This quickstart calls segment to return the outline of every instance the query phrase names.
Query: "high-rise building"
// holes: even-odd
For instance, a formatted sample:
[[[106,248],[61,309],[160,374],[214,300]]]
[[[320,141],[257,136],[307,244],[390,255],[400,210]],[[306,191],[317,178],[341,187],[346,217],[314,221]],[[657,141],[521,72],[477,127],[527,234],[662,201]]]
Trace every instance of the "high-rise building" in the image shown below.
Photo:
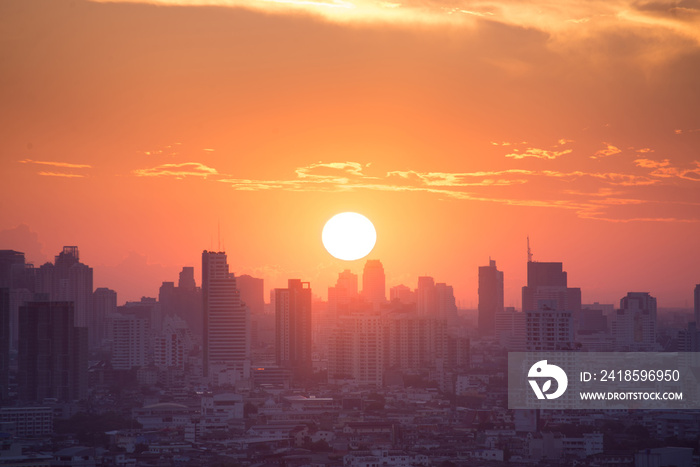
[[[35,270],[32,264],[26,263],[24,253],[12,250],[0,250],[0,287],[5,287],[9,289],[9,344],[11,350],[17,350],[18,330],[18,313],[19,307],[27,302],[32,300],[35,289]]]
[[[78,246],[64,246],[62,252],[56,256],[54,264],[46,263],[37,269],[36,292],[49,294],[49,300],[74,302],[75,318],[75,326],[88,328],[90,348],[94,348],[98,343],[95,338],[98,334],[95,329],[98,324],[95,320],[92,312],[93,274],[92,268],[80,262]]]
[[[700,284],[695,285],[694,294],[694,319],[698,326],[700,326]]]
[[[47,398],[54,398],[62,401],[83,400],[87,395],[87,329],[74,325],[74,304],[70,302],[34,301],[21,306],[19,312],[19,364],[18,369],[19,397],[24,400],[40,402]]]
[[[350,271],[351,270],[347,269],[340,273],[339,272],[338,278],[336,283],[336,287],[344,289],[349,299],[352,299],[356,297],[358,293],[358,276]]]
[[[352,380],[359,385],[366,385],[381,387],[383,382],[384,355],[383,344],[382,320],[378,313],[363,312],[346,315],[340,318],[338,324],[333,332],[329,347],[328,375],[331,382],[346,380]]]
[[[620,300],[620,308],[612,315],[611,330],[614,351],[654,351],[656,348],[657,300],[648,293],[642,292],[631,292]]]
[[[135,313],[124,314],[116,315],[112,320],[112,334],[113,338],[112,349],[112,367],[116,370],[128,370],[134,368],[138,368],[145,367],[148,363],[149,324],[147,319]]]
[[[0,287],[0,405],[8,399],[9,373],[10,332],[10,291],[9,287]]]
[[[288,289],[275,289],[276,358],[277,365],[282,367],[291,368],[295,379],[302,380],[311,373],[312,365],[312,296],[309,282],[303,282],[298,279],[288,279]]]
[[[569,288],[567,282],[567,274],[563,269],[562,263],[556,262],[540,262],[528,261],[527,266],[528,279],[527,286],[522,287],[522,302],[523,310],[526,314],[526,351],[543,351],[566,350],[573,348],[575,328],[575,318],[581,310],[581,293],[580,288]]]
[[[94,330],[95,334],[94,338],[99,347],[107,341],[111,340],[112,333],[111,322],[117,310],[117,295],[116,291],[106,288],[96,288],[93,294],[93,312],[95,323]]]
[[[415,295],[413,291],[406,285],[402,284],[395,286],[390,289],[390,301],[393,302],[396,300],[403,304],[410,304],[415,303]]]
[[[435,289],[435,282],[432,276],[420,276],[418,279],[418,285],[415,292],[416,302],[416,309],[419,315],[434,315],[437,307]]]
[[[502,312],[504,308],[504,285],[503,272],[498,270],[494,260],[489,260],[489,266],[483,266],[479,267],[479,280],[478,295],[479,299],[478,308],[478,327],[481,335],[493,335],[495,331],[495,324],[496,314]]]
[[[172,282],[163,282],[159,291],[158,301],[161,311],[164,316],[170,316],[174,315],[180,317],[187,323],[193,335],[202,336],[202,327],[203,323],[202,310],[202,293],[200,288],[196,286],[193,267],[183,267],[179,275],[179,280],[177,286]]]
[[[239,376],[245,378],[249,377],[251,332],[250,331],[250,312],[240,298],[240,293],[237,289],[235,276],[229,269],[226,252],[210,252],[205,250],[202,255],[202,294],[203,298],[204,332],[203,349],[204,353],[203,370],[205,376],[218,377],[211,372],[213,368],[228,368],[238,372]]]
[[[384,269],[382,263],[378,260],[368,260],[365,265],[363,272],[362,280],[363,284],[362,295],[365,301],[371,304],[376,311],[382,304],[386,302],[386,282]]]
[[[256,278],[249,275],[243,275],[236,277],[236,284],[240,293],[241,299],[253,314],[260,314],[264,313],[264,280],[261,278]]]

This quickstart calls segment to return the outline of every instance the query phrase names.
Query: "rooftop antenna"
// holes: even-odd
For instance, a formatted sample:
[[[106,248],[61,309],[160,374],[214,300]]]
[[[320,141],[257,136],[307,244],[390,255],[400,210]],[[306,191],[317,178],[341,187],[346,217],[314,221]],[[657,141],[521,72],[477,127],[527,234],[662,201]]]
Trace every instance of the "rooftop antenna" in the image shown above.
[[[529,235],[527,237],[527,252],[528,262],[532,262],[532,254],[530,246]]]

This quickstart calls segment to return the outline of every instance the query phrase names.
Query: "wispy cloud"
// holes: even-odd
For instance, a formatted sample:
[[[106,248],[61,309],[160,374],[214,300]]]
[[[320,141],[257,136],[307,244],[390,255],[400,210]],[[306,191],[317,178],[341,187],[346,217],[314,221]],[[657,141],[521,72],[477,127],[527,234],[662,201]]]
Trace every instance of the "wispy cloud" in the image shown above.
[[[57,177],[72,178],[83,178],[86,176],[84,175],[79,174],[63,173],[49,172],[41,171],[43,172],[38,172],[38,175],[45,176]]]
[[[596,159],[607,157],[618,154],[622,152],[622,150],[615,146],[606,142],[602,142],[606,147],[603,149],[596,151],[594,155],[589,157]]]
[[[24,159],[17,162],[28,164],[34,164],[51,166],[55,167],[70,168],[92,168],[92,165],[82,164],[78,164],[65,162],[51,161],[40,161],[28,159]]]
[[[520,152],[516,148],[515,152],[504,155],[509,158],[518,159],[532,158],[547,159],[552,160],[564,155],[574,152],[570,149],[559,151],[548,150],[539,148],[527,148],[524,152]]]
[[[186,162],[184,163],[177,163],[163,164],[152,168],[138,169],[132,171],[133,174],[140,177],[173,177],[178,179],[182,179],[188,177],[200,177],[205,178],[212,175],[218,175],[217,170],[213,168],[197,162]]]

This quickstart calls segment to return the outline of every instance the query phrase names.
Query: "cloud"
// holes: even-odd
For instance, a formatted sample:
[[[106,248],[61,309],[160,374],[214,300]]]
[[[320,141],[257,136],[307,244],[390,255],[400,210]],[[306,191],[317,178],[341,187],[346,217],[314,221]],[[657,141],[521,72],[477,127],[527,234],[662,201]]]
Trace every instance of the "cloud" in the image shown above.
[[[140,177],[174,177],[178,179],[182,179],[189,176],[206,178],[213,175],[218,175],[217,170],[200,163],[194,162],[186,162],[184,163],[175,163],[163,164],[155,167],[143,169],[137,169],[132,171],[133,174]]]
[[[92,168],[92,165],[82,164],[77,164],[65,162],[47,161],[39,161],[28,159],[24,159],[17,162],[28,164],[48,165],[49,166],[67,168]]]
[[[633,162],[639,167],[646,168],[652,168],[665,167],[669,165],[670,163],[669,159],[665,159],[662,161],[657,161],[649,159],[637,159]]]
[[[622,150],[615,146],[606,142],[602,142],[606,147],[603,149],[597,151],[594,155],[589,157],[594,159],[608,157],[622,152]]]
[[[505,157],[517,159],[533,158],[546,159],[552,160],[564,155],[574,152],[570,149],[560,151],[556,151],[548,150],[537,148],[528,148],[523,152],[519,152],[516,148],[515,152],[505,155]]]
[[[62,173],[50,172],[42,171],[37,173],[39,174],[37,175],[46,176],[58,177],[71,178],[83,178],[86,176],[81,174]]]

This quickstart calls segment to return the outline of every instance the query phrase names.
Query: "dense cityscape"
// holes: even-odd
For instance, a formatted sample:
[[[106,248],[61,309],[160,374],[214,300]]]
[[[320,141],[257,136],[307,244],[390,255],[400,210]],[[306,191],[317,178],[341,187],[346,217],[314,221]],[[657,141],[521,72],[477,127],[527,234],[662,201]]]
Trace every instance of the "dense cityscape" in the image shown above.
[[[687,292],[694,295],[694,310],[658,308],[653,292],[621,292],[619,304],[581,303],[581,289],[570,285],[562,262],[539,262],[527,257],[527,283],[522,286],[522,310],[503,306],[504,275],[493,259],[478,268],[478,310],[459,309],[451,286],[428,276],[417,277],[417,287],[386,284],[384,268],[378,259],[367,260],[360,275],[344,269],[323,301],[304,278],[289,278],[287,288],[274,288],[266,298],[263,279],[234,273],[235,263],[222,251],[203,251],[201,258],[202,276],[195,277],[194,266],[184,266],[176,281],[163,281],[156,296],[118,305],[117,290],[93,287],[93,269],[80,261],[78,246],[65,246],[53,262],[34,267],[20,251],[0,250],[0,465],[25,466],[101,465],[322,466],[371,467],[499,465],[664,466],[697,465],[700,460],[700,413],[687,410],[549,410],[508,408],[507,353],[521,351],[612,352],[700,352],[700,285]]]

